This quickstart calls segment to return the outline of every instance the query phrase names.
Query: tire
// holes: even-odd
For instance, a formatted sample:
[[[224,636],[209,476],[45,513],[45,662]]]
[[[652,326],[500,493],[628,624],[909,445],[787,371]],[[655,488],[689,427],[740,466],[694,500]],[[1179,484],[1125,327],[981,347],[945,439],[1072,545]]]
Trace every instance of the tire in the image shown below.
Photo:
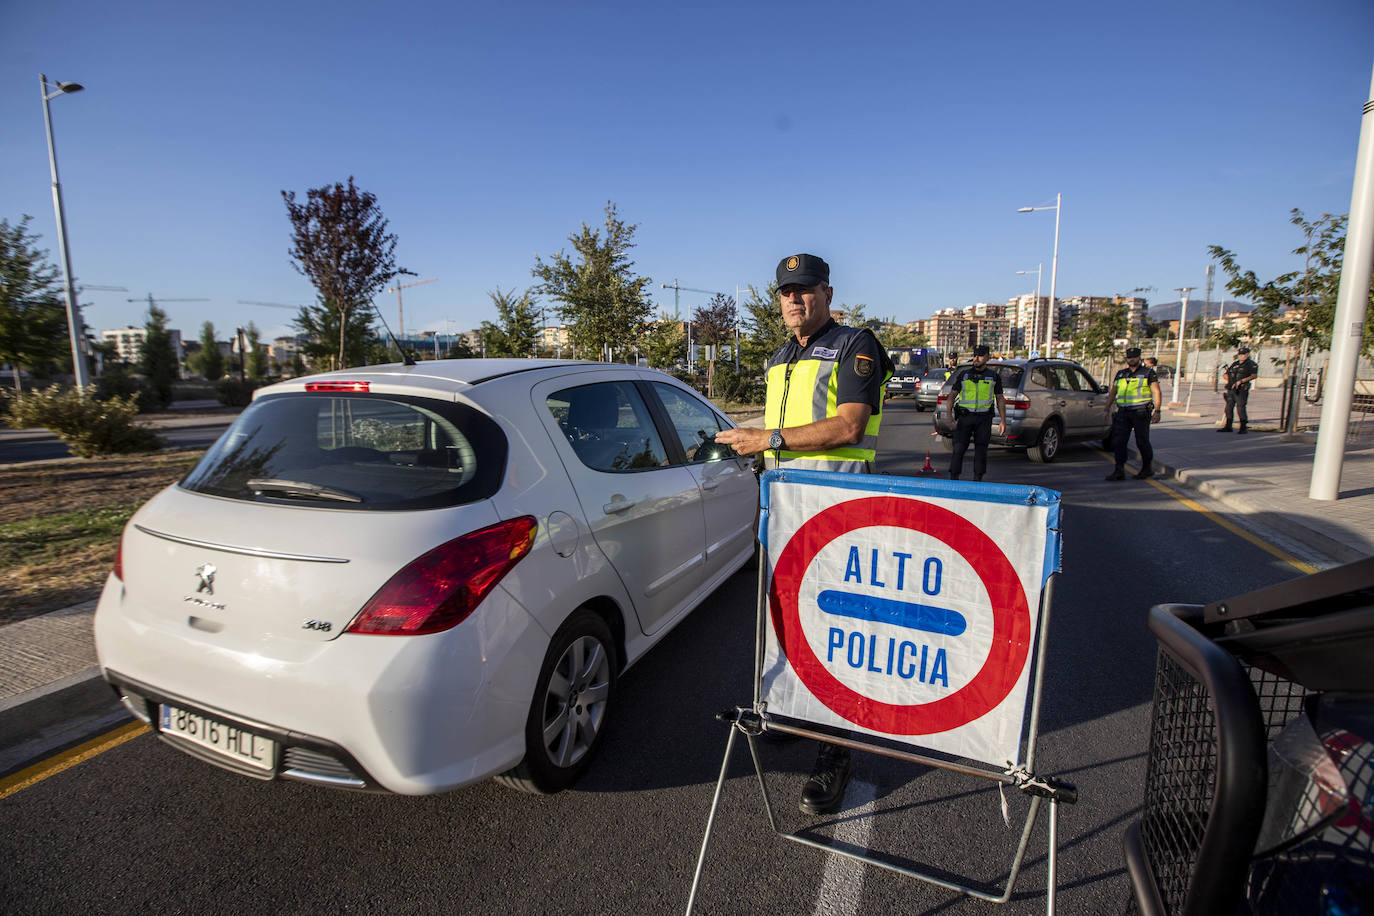
[[[1055,460],[1063,445],[1063,437],[1062,428],[1059,421],[1054,418],[1045,423],[1036,444],[1028,449],[1027,454],[1031,461],[1038,463],[1049,463]]]
[[[555,633],[541,669],[525,727],[526,753],[520,764],[494,778],[503,785],[528,793],[551,794],[565,789],[577,781],[589,767],[603,737],[614,693],[618,664],[613,640],[604,619],[586,608],[577,610]]]
[[[917,412],[925,412],[926,407],[918,402],[915,406]]]

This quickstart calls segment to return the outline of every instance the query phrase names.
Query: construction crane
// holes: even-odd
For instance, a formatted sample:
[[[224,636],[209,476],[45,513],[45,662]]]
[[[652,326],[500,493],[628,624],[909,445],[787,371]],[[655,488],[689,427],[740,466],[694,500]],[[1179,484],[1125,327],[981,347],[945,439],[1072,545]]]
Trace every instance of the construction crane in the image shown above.
[[[402,300],[402,291],[403,289],[426,284],[436,282],[437,278],[429,278],[427,279],[401,284],[388,288],[388,291],[392,291],[396,292],[398,299],[398,338],[405,339]]]
[[[679,291],[696,292],[711,295],[729,295],[718,291],[680,286],[679,282],[675,279],[673,285],[661,284],[661,289],[674,289],[674,299],[675,315],[679,314]],[[687,355],[688,371],[692,371],[693,366],[692,347],[692,322],[689,316],[687,323]]]
[[[211,301],[206,298],[167,298],[155,299],[154,295],[150,293],[146,295],[146,300],[151,310],[158,302],[198,302]],[[126,302],[144,302],[144,298],[128,298]]]

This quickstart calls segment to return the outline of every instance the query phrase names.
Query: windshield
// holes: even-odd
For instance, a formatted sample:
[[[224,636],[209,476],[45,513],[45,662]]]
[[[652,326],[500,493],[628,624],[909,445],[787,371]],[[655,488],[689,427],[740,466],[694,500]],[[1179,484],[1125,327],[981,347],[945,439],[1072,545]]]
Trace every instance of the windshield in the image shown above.
[[[435,508],[470,502],[493,495],[501,483],[507,454],[506,438],[494,421],[471,407],[429,399],[390,395],[301,393],[265,397],[252,403],[180,484],[183,488],[208,495],[258,502],[305,504],[318,508],[365,510],[401,510]]]

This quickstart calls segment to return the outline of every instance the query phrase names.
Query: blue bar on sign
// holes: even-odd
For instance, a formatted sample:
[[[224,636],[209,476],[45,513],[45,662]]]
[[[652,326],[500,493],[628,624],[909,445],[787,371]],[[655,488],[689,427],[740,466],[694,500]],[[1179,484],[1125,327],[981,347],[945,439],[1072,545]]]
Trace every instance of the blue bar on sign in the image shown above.
[[[817,596],[819,609],[830,614],[909,628],[942,635],[958,636],[964,632],[967,624],[963,615],[953,610],[921,604],[825,589]]]

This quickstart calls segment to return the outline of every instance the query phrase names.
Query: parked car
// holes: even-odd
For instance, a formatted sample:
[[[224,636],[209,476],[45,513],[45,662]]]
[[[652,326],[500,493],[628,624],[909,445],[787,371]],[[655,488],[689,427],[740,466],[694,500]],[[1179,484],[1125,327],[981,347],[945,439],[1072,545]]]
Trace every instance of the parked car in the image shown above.
[[[185,478],[145,504],[128,523],[95,616],[96,645],[103,675],[132,711],[175,748],[245,775],[408,794],[440,792],[490,777],[527,791],[553,792],[571,784],[589,765],[615,706],[617,678],[754,554],[759,491],[750,463],[713,438],[733,423],[683,383],[655,370],[584,362],[470,359],[338,371],[287,381],[258,390],[253,402]]]
[[[1001,377],[1008,421],[1005,434],[999,437],[995,421],[991,444],[1012,448],[1024,448],[1032,461],[1047,463],[1053,461],[1067,442],[1100,440],[1105,448],[1110,446],[1111,420],[1106,408],[1108,388],[1099,384],[1078,362],[1062,359],[1003,359],[986,364]],[[936,432],[945,437],[952,437],[954,426],[947,409],[952,384],[947,379],[942,388],[933,422]]]
[[[934,407],[938,404],[940,392],[949,376],[951,370],[945,368],[929,370],[921,379],[914,397],[918,411]]]

